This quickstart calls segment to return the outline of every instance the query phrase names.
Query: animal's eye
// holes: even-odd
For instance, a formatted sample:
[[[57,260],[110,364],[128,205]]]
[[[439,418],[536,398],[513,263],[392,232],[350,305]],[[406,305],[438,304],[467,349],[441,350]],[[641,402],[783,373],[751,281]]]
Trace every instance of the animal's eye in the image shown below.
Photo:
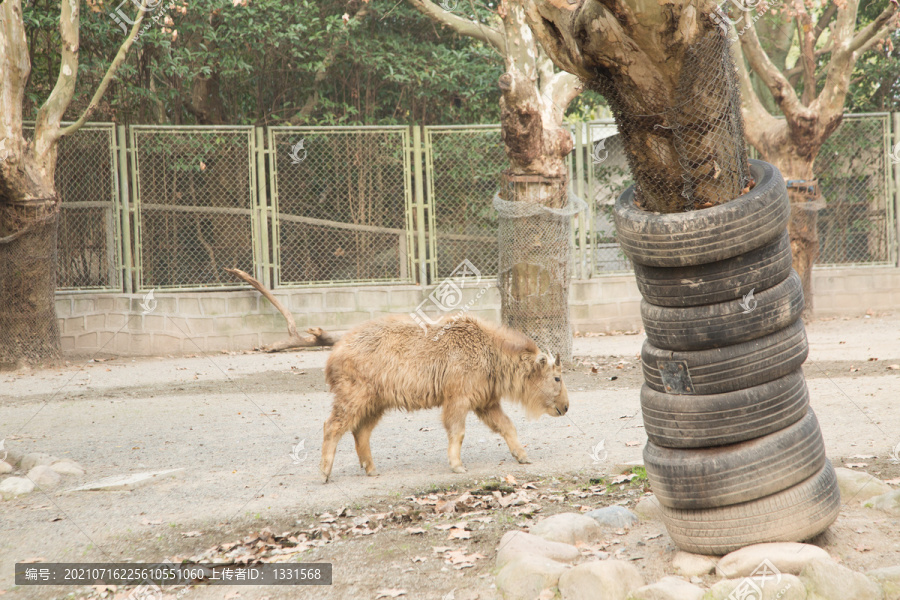
[[[558,382],[562,381],[561,380],[560,377],[555,377],[555,381]]]

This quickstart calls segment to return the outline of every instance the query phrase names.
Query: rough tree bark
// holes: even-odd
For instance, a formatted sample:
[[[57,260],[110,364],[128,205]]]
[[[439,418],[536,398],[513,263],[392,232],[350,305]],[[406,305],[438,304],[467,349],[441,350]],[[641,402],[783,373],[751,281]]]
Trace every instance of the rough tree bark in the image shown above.
[[[516,0],[501,0],[497,10],[501,28],[497,29],[459,16],[427,0],[408,0],[423,14],[463,35],[478,39],[492,46],[503,58],[506,70],[499,80],[501,95],[501,137],[511,166],[502,176],[501,195],[505,200],[538,204],[558,208],[568,203],[568,182],[565,158],[573,149],[572,135],[563,125],[564,113],[569,104],[583,89],[577,77],[569,73],[557,71],[528,26],[523,5]],[[559,343],[569,335],[568,286],[564,276],[537,268],[525,259],[500,276],[501,310],[504,323],[527,334],[548,351],[563,353],[565,361],[571,360],[568,344]],[[539,241],[535,239],[532,245],[535,253],[547,252],[538,247]],[[512,226],[525,225],[526,219],[515,219]],[[550,323],[561,331],[547,331]],[[509,309],[512,302],[516,302],[516,311]]]
[[[695,51],[705,43],[713,46],[721,32],[708,15],[716,7],[712,1],[674,0],[647,3],[630,0],[523,0],[529,21],[544,49],[559,67],[578,76],[605,96],[613,109],[639,190],[642,206],[647,210],[668,213],[717,204],[740,195],[748,172],[746,156],[736,152],[725,165],[713,156],[721,143],[717,136],[721,127],[740,128],[739,108],[721,101],[721,95],[708,90],[724,90],[736,84],[733,71],[717,56],[698,56]],[[672,194],[672,188],[686,180],[688,189]],[[686,142],[675,135],[676,130],[689,138]]]
[[[58,223],[59,202],[54,179],[59,139],[79,129],[94,111],[136,36],[145,12],[140,10],[129,34],[121,46],[84,112],[74,124],[62,127],[61,120],[73,96],[78,68],[79,38],[79,2],[61,2],[60,24],[61,56],[58,79],[50,95],[38,111],[33,138],[27,142],[23,134],[23,99],[31,68],[28,43],[24,27],[21,0],[6,0],[0,4],[0,137],[7,152],[0,162],[0,362],[40,361],[57,357],[60,351],[54,296],[56,285],[56,235]]]
[[[740,43],[733,45],[741,88],[743,113],[747,138],[765,160],[777,166],[786,180],[813,181],[815,160],[823,144],[841,123],[853,68],[859,58],[900,24],[900,12],[893,2],[884,1],[885,8],[874,21],[857,30],[858,0],[827,1],[822,8],[815,25],[808,4],[795,0],[779,11],[786,22],[781,26],[791,34],[796,33],[798,56],[794,66],[788,69],[781,57],[782,43],[766,50],[760,40],[760,20],[755,23],[745,14]],[[792,203],[792,220],[789,228],[795,270],[801,275],[808,312],[812,307],[811,270],[819,249],[816,227],[817,210],[823,205],[817,194],[806,192],[813,187],[802,183],[789,189]],[[766,107],[752,78],[751,73],[766,87],[785,118],[776,118]],[[830,59],[817,68],[822,56]],[[802,84],[801,95],[795,90]]]

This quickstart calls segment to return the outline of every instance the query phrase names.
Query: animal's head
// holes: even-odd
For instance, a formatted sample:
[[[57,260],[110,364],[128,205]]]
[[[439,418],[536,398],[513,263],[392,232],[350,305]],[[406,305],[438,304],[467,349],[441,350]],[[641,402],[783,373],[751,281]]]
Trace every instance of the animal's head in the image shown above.
[[[530,371],[525,388],[525,396],[522,400],[529,416],[535,418],[543,414],[548,414],[555,417],[564,415],[568,411],[569,405],[567,390],[562,378],[562,369],[559,353],[554,359],[551,353],[539,352],[535,354],[527,354],[524,358],[529,361],[534,361],[528,366]]]

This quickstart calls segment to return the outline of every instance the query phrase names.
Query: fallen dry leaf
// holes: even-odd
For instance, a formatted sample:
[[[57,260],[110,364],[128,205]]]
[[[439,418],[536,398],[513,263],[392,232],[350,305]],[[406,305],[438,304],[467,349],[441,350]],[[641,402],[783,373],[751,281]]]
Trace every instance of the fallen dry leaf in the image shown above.
[[[452,513],[456,511],[456,501],[439,501],[435,506],[435,513]]]
[[[418,527],[410,527],[405,529],[406,533],[413,535],[422,534],[426,533],[426,530],[422,528]]]
[[[433,552],[440,554],[441,554],[449,551],[453,549],[450,547],[431,547],[433,548]]]
[[[887,367],[887,369],[892,370],[900,370],[900,364],[892,364]]]
[[[640,445],[640,441],[630,441],[625,443],[625,445],[629,447],[635,447]]]
[[[885,480],[884,482],[891,485],[896,485],[900,484],[900,478],[893,478],[895,479]]]
[[[860,544],[854,549],[859,552],[864,552],[872,550],[872,547],[864,544]]]
[[[406,590],[400,589],[383,589],[378,591],[377,590],[375,599],[377,600],[381,598],[396,598],[407,594]]]
[[[513,475],[509,474],[505,476],[504,480],[508,483],[512,485],[516,485],[517,481]]]
[[[462,529],[454,529],[456,528],[450,530],[448,539],[471,539],[471,533]]]
[[[17,562],[24,564],[30,564],[47,561],[44,557],[33,557],[22,560]]]
[[[868,466],[868,464],[866,463],[847,463],[844,465],[848,468],[864,468]]]
[[[193,537],[199,537],[202,535],[202,531],[191,531],[187,532],[181,532],[181,535],[188,538]]]
[[[411,559],[413,563],[424,562],[428,559],[426,558],[428,557],[416,556]]]

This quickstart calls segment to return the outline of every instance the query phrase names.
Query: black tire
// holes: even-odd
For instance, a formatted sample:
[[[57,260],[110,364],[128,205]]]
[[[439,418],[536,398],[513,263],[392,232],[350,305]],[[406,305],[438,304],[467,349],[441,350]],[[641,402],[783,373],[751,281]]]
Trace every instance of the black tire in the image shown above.
[[[636,264],[659,267],[679,267],[704,264],[723,260],[744,254],[762,246],[781,235],[787,226],[790,216],[790,207],[783,178],[777,167],[762,161],[750,160],[750,170],[757,185],[749,192],[727,203],[710,208],[682,213],[662,214],[644,211],[634,204],[634,186],[630,187],[617,199],[614,209],[614,217],[618,240],[625,254]]]
[[[748,502],[724,507],[701,510],[680,510],[660,506],[662,520],[677,547],[688,552],[707,555],[723,555],[749,545],[768,542],[799,542],[809,540],[827,529],[837,518],[841,504],[835,473],[830,462],[826,461],[824,466],[811,477],[784,491]]]
[[[641,314],[646,334],[651,343],[658,348],[668,350],[702,350],[726,346],[757,339],[782,329],[799,319],[804,307],[804,300],[800,278],[794,270],[789,277],[776,286],[753,295],[756,305],[748,298],[746,306],[741,299],[701,306],[674,308],[655,306],[644,300],[641,304]],[[743,307],[753,306],[749,312]]]
[[[709,448],[689,449],[662,448],[649,441],[643,450],[644,463],[652,489],[661,504],[669,508],[690,509],[712,508],[745,502],[784,490],[811,476],[819,470],[826,460],[824,443],[813,411],[808,409],[807,414],[798,422],[781,430],[762,437],[732,445]]]
[[[650,441],[657,446],[665,448],[701,448],[733,444],[761,437],[783,429],[797,422],[807,414],[809,399],[808,391],[802,371],[798,370],[786,376],[761,385],[723,394],[705,395],[672,395],[653,390],[645,384],[641,391],[641,405],[645,430]]]
[[[686,366],[690,381],[690,389],[685,391],[690,394],[720,394],[760,385],[784,376],[800,368],[807,357],[809,348],[803,321],[799,319],[790,325],[773,333],[751,341],[709,350],[676,352],[657,348],[647,340],[643,343],[641,358],[644,378],[647,386],[658,392],[672,393],[663,383],[659,362],[683,362]]]
[[[728,301],[740,298],[752,289],[758,292],[768,289],[785,280],[791,272],[792,262],[789,234],[786,230],[779,237],[761,247],[746,253],[724,260],[701,265],[671,268],[646,266],[635,263],[634,270],[639,290],[645,301],[658,306],[677,307],[696,306]]]

